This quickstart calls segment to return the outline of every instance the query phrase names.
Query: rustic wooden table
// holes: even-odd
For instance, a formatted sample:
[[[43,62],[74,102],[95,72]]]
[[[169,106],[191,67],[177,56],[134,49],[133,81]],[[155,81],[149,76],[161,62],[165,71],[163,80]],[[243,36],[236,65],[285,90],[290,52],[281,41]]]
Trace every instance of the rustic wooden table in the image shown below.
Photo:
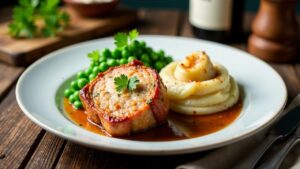
[[[0,62],[0,169],[27,168],[40,168],[44,169],[51,168],[140,168],[173,168],[179,164],[196,159],[208,153],[206,152],[185,155],[171,156],[154,156],[156,157],[142,156],[124,155],[101,151],[85,147],[60,138],[48,132],[36,125],[27,118],[20,109],[16,101],[15,92],[16,81],[26,67],[12,67]],[[193,37],[188,21],[186,12],[176,11],[154,10],[140,10],[139,14],[142,21],[136,25],[141,34],[159,34],[177,36]],[[300,64],[296,62],[288,64],[275,64],[271,63],[271,66],[279,72],[283,78],[287,86],[288,90],[289,102],[300,90]],[[228,44],[246,51],[246,40],[244,43],[232,44]],[[245,15],[245,27],[248,28],[251,21],[251,15]],[[0,11],[1,20],[5,19]]]

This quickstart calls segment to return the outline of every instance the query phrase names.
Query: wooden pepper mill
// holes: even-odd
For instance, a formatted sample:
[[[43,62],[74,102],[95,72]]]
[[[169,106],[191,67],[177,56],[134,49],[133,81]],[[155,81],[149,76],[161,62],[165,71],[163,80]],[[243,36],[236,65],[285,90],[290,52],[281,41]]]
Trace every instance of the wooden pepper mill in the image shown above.
[[[252,24],[252,33],[248,40],[248,51],[254,55],[263,59],[267,61],[278,62],[285,62],[294,60],[296,58],[297,52],[299,45],[299,29],[296,17],[295,6],[296,8],[296,0],[261,0],[259,10]]]

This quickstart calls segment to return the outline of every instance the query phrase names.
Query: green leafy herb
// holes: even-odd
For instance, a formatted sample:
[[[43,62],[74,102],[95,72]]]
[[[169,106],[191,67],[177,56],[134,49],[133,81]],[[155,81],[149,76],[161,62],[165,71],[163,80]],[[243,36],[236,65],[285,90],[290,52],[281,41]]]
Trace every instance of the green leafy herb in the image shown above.
[[[139,82],[138,78],[135,76],[129,79],[128,78],[126,75],[122,74],[119,76],[114,78],[114,83],[116,87],[117,92],[121,92],[126,90],[127,88],[130,91],[132,91],[136,89],[137,85]]]
[[[99,50],[95,50],[89,53],[88,54],[88,58],[89,58],[93,61],[98,61],[100,57],[100,53]]]
[[[66,12],[61,12],[58,7],[60,2],[59,0],[19,0],[19,5],[13,9],[13,21],[9,25],[9,34],[13,37],[19,38],[20,37],[27,37],[31,38],[35,36],[41,35],[49,37],[50,36],[55,36],[58,32],[62,31],[69,21],[69,16]]]
[[[119,32],[120,33],[117,33],[114,37],[115,42],[113,43],[119,48],[121,48],[128,45],[129,44],[138,37],[139,34],[137,30],[136,29],[132,29],[134,30],[131,30],[128,34]]]
[[[120,33],[117,33],[114,37],[115,42],[114,43],[118,48],[119,46],[119,48],[127,45],[128,43],[128,37],[126,33],[118,32]]]
[[[118,77],[115,77],[114,80],[114,84],[116,85],[116,89],[118,92],[122,92],[122,91],[126,90],[126,89],[128,85],[128,77],[125,75],[123,74]]]
[[[135,40],[138,36],[139,34],[137,30],[138,29],[135,29],[131,30],[128,34],[128,35],[131,41]]]
[[[130,77],[128,84],[128,89],[131,91],[135,90],[137,86],[138,82],[139,84],[139,79],[135,76],[131,78]]]

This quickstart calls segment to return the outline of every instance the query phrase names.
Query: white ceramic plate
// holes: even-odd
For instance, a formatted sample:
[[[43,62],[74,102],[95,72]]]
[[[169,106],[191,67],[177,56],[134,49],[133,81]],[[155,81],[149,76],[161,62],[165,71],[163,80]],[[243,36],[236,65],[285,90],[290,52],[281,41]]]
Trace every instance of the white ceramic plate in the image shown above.
[[[77,143],[103,150],[131,154],[159,155],[176,154],[180,154],[200,151],[218,147],[240,140],[255,133],[272,122],[283,108],[286,102],[287,94],[285,85],[281,77],[267,64],[244,52],[221,44],[206,41],[180,37],[160,36],[152,36],[141,36],[140,39],[145,40],[147,44],[157,50],[162,48],[168,54],[172,55],[176,61],[181,59],[190,53],[201,49],[206,51],[213,61],[223,64],[237,81],[244,92],[244,103],[242,111],[239,117],[229,126],[217,132],[204,136],[191,139],[176,141],[156,142],[134,141],[102,136],[88,131],[74,124],[66,118],[56,105],[55,98],[58,90],[65,81],[79,71],[85,68],[89,65],[89,59],[85,56],[90,51],[107,47],[112,48],[114,47],[112,38],[106,38],[85,42],[67,47],[49,54],[31,65],[21,76],[17,84],[16,95],[18,103],[25,115],[38,125],[50,132]]]

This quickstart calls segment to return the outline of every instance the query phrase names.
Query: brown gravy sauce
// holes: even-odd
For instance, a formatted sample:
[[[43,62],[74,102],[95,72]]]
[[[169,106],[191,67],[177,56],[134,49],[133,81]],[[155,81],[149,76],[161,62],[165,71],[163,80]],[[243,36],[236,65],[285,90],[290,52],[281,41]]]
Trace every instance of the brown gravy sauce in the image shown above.
[[[239,115],[241,111],[242,107],[242,102],[240,98],[240,101],[235,105],[227,110],[209,115],[196,115],[188,116],[170,112],[168,119],[168,123],[166,123],[141,133],[135,134],[130,136],[122,137],[124,139],[143,141],[168,141],[179,140],[197,137],[206,135],[220,130],[224,128],[233,122]],[[74,109],[67,99],[64,99],[64,107],[66,114],[71,121],[89,131],[102,135],[110,137],[101,127],[92,123],[88,121],[84,110],[78,110]],[[179,127],[173,127],[175,126],[181,126]]]

